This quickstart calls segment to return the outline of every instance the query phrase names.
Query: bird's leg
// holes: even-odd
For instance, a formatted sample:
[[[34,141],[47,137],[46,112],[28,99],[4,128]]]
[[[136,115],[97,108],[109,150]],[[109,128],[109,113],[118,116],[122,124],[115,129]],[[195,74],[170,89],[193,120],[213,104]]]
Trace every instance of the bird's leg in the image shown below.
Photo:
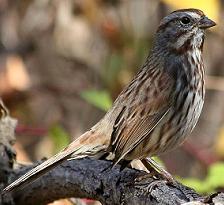
[[[136,178],[134,183],[136,186],[141,185],[139,186],[146,185],[147,185],[150,192],[157,187],[161,185],[159,184],[167,183],[167,182],[171,184],[180,190],[182,191],[185,196],[189,196],[189,193],[191,193],[191,189],[182,185],[172,177],[172,175],[168,172],[159,164],[152,159],[150,158],[144,158],[146,159],[142,159],[141,161],[146,168],[150,173],[147,173]],[[163,179],[161,180],[153,180],[153,177],[159,179]]]
[[[163,166],[162,166],[152,159],[148,157],[149,158],[144,159],[148,162],[149,165],[153,165],[152,166],[155,170],[156,171],[158,172],[159,170],[159,174],[162,175],[163,178],[172,183],[176,181],[175,180],[170,173],[163,168]]]
[[[137,186],[139,185],[142,186],[146,185],[149,193],[157,187],[162,183],[166,183],[168,181],[160,180],[159,179],[163,178],[161,174],[158,172],[154,166],[153,167],[151,162],[150,164],[150,161],[146,159],[142,159],[141,161],[145,167],[149,172],[145,173],[144,174],[139,176],[136,179],[135,177],[134,185]]]
[[[160,165],[152,159],[150,158],[146,158],[141,160],[144,165],[144,166],[151,172],[147,174],[143,176],[142,176],[138,179],[137,180],[137,181],[142,180],[148,178],[152,178],[150,177],[156,176],[157,178],[161,178],[166,180],[171,183],[175,184],[176,182],[175,180],[169,172],[168,172]]]
[[[149,176],[151,175],[151,177],[155,176],[155,177],[159,178],[159,174],[157,170],[155,170],[155,169],[146,159],[142,159],[141,161],[145,167],[145,168],[150,172],[146,174]]]

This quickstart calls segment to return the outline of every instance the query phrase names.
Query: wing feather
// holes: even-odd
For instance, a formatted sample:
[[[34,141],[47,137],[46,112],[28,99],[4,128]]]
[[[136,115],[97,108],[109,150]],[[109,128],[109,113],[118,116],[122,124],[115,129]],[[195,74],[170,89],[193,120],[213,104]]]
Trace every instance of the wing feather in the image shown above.
[[[139,90],[140,93],[137,94],[135,99],[129,104],[124,105],[122,111],[122,115],[118,115],[119,118],[113,132],[112,151],[115,155],[115,165],[137,146],[147,137],[150,137],[150,134],[160,122],[169,112],[173,102],[172,97],[173,80],[168,75],[164,75],[159,75],[156,77],[161,78],[161,84],[159,85],[156,83],[158,79],[157,80],[150,78],[146,81],[147,86],[142,86],[142,89]],[[132,98],[136,96],[134,96],[128,96]],[[147,91],[151,93],[146,93]],[[149,87],[150,89],[146,89]]]

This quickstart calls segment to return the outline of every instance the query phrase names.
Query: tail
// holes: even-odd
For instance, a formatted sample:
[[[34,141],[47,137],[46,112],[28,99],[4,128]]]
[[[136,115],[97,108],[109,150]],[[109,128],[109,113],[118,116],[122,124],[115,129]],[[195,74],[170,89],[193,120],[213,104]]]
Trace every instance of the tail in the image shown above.
[[[2,193],[6,193],[22,187],[32,182],[38,178],[42,175],[55,167],[71,157],[74,159],[81,158],[87,156],[94,155],[106,149],[107,145],[107,141],[104,141],[105,137],[99,136],[93,131],[88,131],[82,135],[63,150],[57,154],[36,167],[32,169],[22,176],[9,185],[5,188],[4,188]]]

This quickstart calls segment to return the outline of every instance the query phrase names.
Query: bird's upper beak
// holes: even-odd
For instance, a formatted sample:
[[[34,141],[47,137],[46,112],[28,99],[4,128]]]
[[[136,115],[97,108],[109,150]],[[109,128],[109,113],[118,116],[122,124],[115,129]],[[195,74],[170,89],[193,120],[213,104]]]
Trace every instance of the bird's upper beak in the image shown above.
[[[204,18],[203,16],[199,22],[199,28],[206,29],[212,27],[216,25],[216,23],[207,17],[205,15]]]

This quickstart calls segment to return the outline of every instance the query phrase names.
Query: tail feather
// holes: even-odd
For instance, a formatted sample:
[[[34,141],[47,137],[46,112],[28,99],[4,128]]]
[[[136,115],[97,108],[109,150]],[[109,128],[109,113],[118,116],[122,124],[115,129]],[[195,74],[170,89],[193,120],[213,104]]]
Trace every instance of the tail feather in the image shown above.
[[[9,185],[5,188],[4,187],[3,193],[13,191],[15,188],[22,187],[31,182],[32,181],[33,181],[48,171],[61,163],[66,160],[72,154],[70,153],[61,152],[47,160],[41,164],[32,169],[22,176]]]
[[[96,143],[90,143],[92,137],[93,141],[97,136],[90,131],[88,131],[81,136],[76,140],[73,142],[66,148],[54,156],[29,171],[24,175],[19,178],[5,188],[3,189],[3,193],[10,192],[14,190],[24,186],[29,183],[33,181],[45,173],[53,168],[71,157],[74,159],[84,157],[91,154],[97,153],[101,150],[105,149],[105,146],[100,146],[98,140],[95,140]]]

